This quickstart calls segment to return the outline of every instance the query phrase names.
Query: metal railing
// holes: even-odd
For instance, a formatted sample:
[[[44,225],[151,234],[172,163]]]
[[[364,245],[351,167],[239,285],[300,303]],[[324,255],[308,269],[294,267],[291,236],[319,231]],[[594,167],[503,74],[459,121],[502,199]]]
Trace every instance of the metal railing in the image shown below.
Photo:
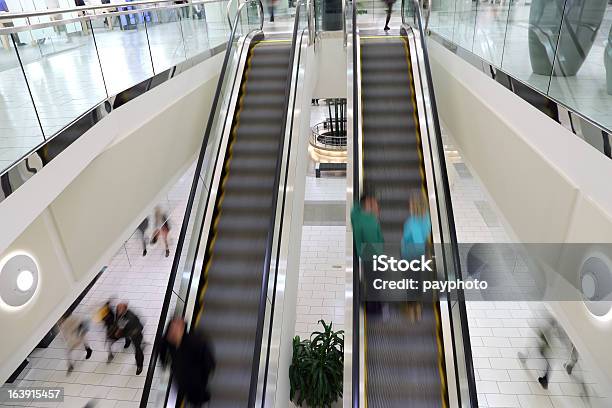
[[[334,151],[344,151],[347,147],[347,133],[337,135],[332,133],[332,130],[329,126],[329,121],[325,121],[318,123],[312,127],[311,132],[310,144],[318,149]],[[346,120],[344,120],[345,124]]]

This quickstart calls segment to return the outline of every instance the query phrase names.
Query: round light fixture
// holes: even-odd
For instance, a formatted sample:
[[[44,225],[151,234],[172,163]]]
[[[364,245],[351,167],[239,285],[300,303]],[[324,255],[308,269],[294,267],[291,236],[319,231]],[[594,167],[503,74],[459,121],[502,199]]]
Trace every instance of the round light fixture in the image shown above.
[[[599,254],[590,254],[583,262],[579,270],[580,272],[579,283],[584,303],[591,313],[596,316],[602,317],[608,314],[612,308],[612,265],[605,255]]]
[[[0,261],[0,303],[10,307],[19,307],[24,305],[30,301],[34,296],[38,287],[39,279],[39,272],[37,264],[30,255],[22,252],[16,253],[16,252],[8,255]]]
[[[33,286],[34,280],[34,276],[32,272],[28,270],[22,270],[17,276],[16,282],[17,286],[18,289],[23,292],[27,292]]]

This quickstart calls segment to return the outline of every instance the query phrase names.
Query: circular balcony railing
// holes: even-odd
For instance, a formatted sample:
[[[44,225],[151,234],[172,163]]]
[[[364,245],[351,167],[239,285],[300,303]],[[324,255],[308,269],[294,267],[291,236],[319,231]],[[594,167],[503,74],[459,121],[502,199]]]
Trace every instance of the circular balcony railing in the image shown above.
[[[312,127],[310,142],[310,145],[320,150],[339,151],[346,151],[347,146],[346,125],[346,120],[344,120],[341,128],[345,130],[340,132],[332,130],[330,126],[330,121],[321,122]],[[337,126],[337,123],[333,124]]]

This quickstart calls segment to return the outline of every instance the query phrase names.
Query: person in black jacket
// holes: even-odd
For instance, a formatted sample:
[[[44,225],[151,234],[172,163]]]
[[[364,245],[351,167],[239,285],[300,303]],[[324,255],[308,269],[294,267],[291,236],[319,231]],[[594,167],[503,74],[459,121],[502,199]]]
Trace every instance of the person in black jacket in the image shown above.
[[[178,389],[179,398],[184,397],[190,405],[199,406],[210,400],[210,393],[208,389],[209,378],[215,367],[215,360],[209,343],[201,334],[194,332],[186,332],[186,324],[182,318],[174,318],[169,325],[160,346],[160,362],[165,367],[170,359],[173,379]]]
[[[138,375],[142,372],[143,368],[144,355],[142,350],[143,334],[143,326],[139,318],[130,310],[129,311],[126,303],[119,303],[116,308],[117,316],[117,327],[116,338],[126,337],[126,343],[125,348],[129,347],[130,343],[134,345],[136,363],[137,367],[136,374]]]

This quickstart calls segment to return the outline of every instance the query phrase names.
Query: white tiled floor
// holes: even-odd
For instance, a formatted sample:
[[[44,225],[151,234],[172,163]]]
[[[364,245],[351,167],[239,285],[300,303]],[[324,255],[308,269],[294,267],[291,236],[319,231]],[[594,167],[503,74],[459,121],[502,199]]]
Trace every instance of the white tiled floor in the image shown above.
[[[312,332],[321,328],[317,320],[324,319],[326,323],[333,322],[335,330],[342,330],[344,321],[345,271],[344,267],[346,226],[303,226],[301,250],[299,285],[297,301],[296,334],[303,338],[308,338]]]
[[[548,390],[542,389],[537,380],[544,365],[537,348],[537,328],[542,327],[550,316],[544,304],[537,302],[467,302],[468,319],[477,386],[479,405],[484,407],[554,408],[611,407],[612,402],[609,398],[610,392],[599,385],[589,371],[578,362],[571,377],[563,370],[562,364],[569,358],[570,351],[563,335],[554,338],[551,364],[552,368]],[[511,242],[502,219],[488,197],[484,188],[465,165],[460,153],[456,150],[451,136],[443,128],[443,135],[447,159],[448,172],[451,176],[451,193],[459,243],[490,243]],[[582,390],[579,384],[580,380],[586,383],[590,399],[581,398]],[[524,365],[517,356],[518,351],[530,356]]]
[[[326,323],[333,322],[334,330],[342,330],[344,322],[345,239],[346,225],[304,225],[302,234],[299,282],[297,302],[295,334],[307,339],[313,331],[321,328],[317,320],[324,319]],[[346,200],[346,177],[333,176],[318,178],[314,177],[314,163],[312,163],[306,178],[305,205],[345,204]],[[324,119],[326,109],[323,105],[318,108],[314,108],[311,117],[311,126]],[[325,220],[320,223],[325,224]]]
[[[73,357],[76,361],[73,372],[67,376],[66,346],[62,336],[58,335],[46,349],[35,349],[29,357],[30,363],[13,384],[4,386],[56,386],[65,388],[65,398],[63,403],[44,405],[49,406],[82,408],[91,399],[97,400],[96,407],[123,408],[138,407],[149,361],[151,348],[157,326],[174,254],[176,237],[179,232],[194,171],[193,165],[169,192],[159,205],[168,211],[171,227],[170,238],[171,256],[166,258],[161,242],[149,247],[147,256],[143,258],[141,243],[138,234],[133,235],[109,262],[108,267],[75,310],[74,314],[86,319],[91,319],[99,307],[109,298],[119,301],[128,301],[129,307],[135,311],[144,324],[144,341],[149,344],[144,348],[145,364],[143,373],[137,377],[133,348],[123,349],[123,342],[118,342],[114,345],[115,359],[108,365],[104,329],[100,324],[91,322],[87,341],[94,352],[89,360],[84,360],[85,352],[74,351]],[[0,407],[13,406],[0,402]],[[154,222],[150,216],[150,229]]]

